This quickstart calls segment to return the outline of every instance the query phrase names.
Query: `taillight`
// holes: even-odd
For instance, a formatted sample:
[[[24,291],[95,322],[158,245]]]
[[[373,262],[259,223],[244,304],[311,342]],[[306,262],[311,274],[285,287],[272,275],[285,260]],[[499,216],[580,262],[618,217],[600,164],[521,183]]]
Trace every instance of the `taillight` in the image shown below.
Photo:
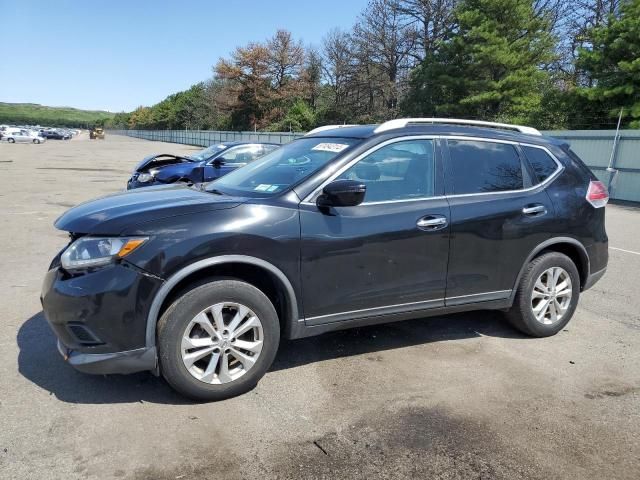
[[[597,208],[604,207],[607,203],[609,199],[609,195],[606,186],[600,181],[590,181],[586,196],[586,200],[594,207]]]

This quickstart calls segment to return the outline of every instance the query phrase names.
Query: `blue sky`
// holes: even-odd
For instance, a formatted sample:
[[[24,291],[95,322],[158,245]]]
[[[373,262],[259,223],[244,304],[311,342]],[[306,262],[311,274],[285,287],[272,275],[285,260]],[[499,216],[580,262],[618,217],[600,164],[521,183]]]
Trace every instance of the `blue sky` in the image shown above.
[[[117,111],[129,111],[140,105],[151,105],[173,93],[212,76],[211,68],[220,57],[228,56],[236,46],[268,38],[279,28],[287,29],[306,44],[320,44],[322,37],[333,27],[349,28],[366,4],[366,0],[323,0],[309,1],[277,0],[211,1],[122,0],[86,1],[54,0],[0,0],[0,49],[3,53],[0,63],[0,101],[40,103],[46,105]]]

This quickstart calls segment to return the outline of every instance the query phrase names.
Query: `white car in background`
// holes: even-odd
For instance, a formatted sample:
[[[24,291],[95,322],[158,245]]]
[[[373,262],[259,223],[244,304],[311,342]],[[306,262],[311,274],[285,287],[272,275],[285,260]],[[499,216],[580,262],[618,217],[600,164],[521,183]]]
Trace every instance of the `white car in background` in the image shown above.
[[[30,143],[39,144],[45,142],[47,138],[41,137],[38,133],[23,129],[9,128],[4,131],[2,135],[2,140],[11,143]]]

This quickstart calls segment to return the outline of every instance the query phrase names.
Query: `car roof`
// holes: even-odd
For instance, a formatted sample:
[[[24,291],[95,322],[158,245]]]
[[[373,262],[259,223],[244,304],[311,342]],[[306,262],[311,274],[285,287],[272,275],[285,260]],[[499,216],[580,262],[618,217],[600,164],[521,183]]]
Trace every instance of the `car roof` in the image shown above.
[[[396,137],[398,136],[421,135],[463,136],[487,138],[491,139],[530,143],[543,145],[548,144],[561,145],[566,142],[549,136],[531,134],[510,130],[480,126],[449,124],[445,123],[431,124],[424,124],[410,124],[397,128],[389,129],[379,133],[375,131],[379,125],[336,126],[336,128],[327,128],[315,133],[309,133],[304,137],[360,138],[365,139],[380,135]]]

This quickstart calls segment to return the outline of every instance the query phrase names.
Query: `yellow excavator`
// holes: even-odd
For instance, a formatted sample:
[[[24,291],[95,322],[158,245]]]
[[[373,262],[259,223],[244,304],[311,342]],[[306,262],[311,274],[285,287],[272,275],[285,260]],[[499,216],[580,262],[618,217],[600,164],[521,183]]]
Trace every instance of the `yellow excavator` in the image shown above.
[[[90,139],[105,139],[105,136],[104,129],[100,127],[96,127],[91,130],[90,131]]]

